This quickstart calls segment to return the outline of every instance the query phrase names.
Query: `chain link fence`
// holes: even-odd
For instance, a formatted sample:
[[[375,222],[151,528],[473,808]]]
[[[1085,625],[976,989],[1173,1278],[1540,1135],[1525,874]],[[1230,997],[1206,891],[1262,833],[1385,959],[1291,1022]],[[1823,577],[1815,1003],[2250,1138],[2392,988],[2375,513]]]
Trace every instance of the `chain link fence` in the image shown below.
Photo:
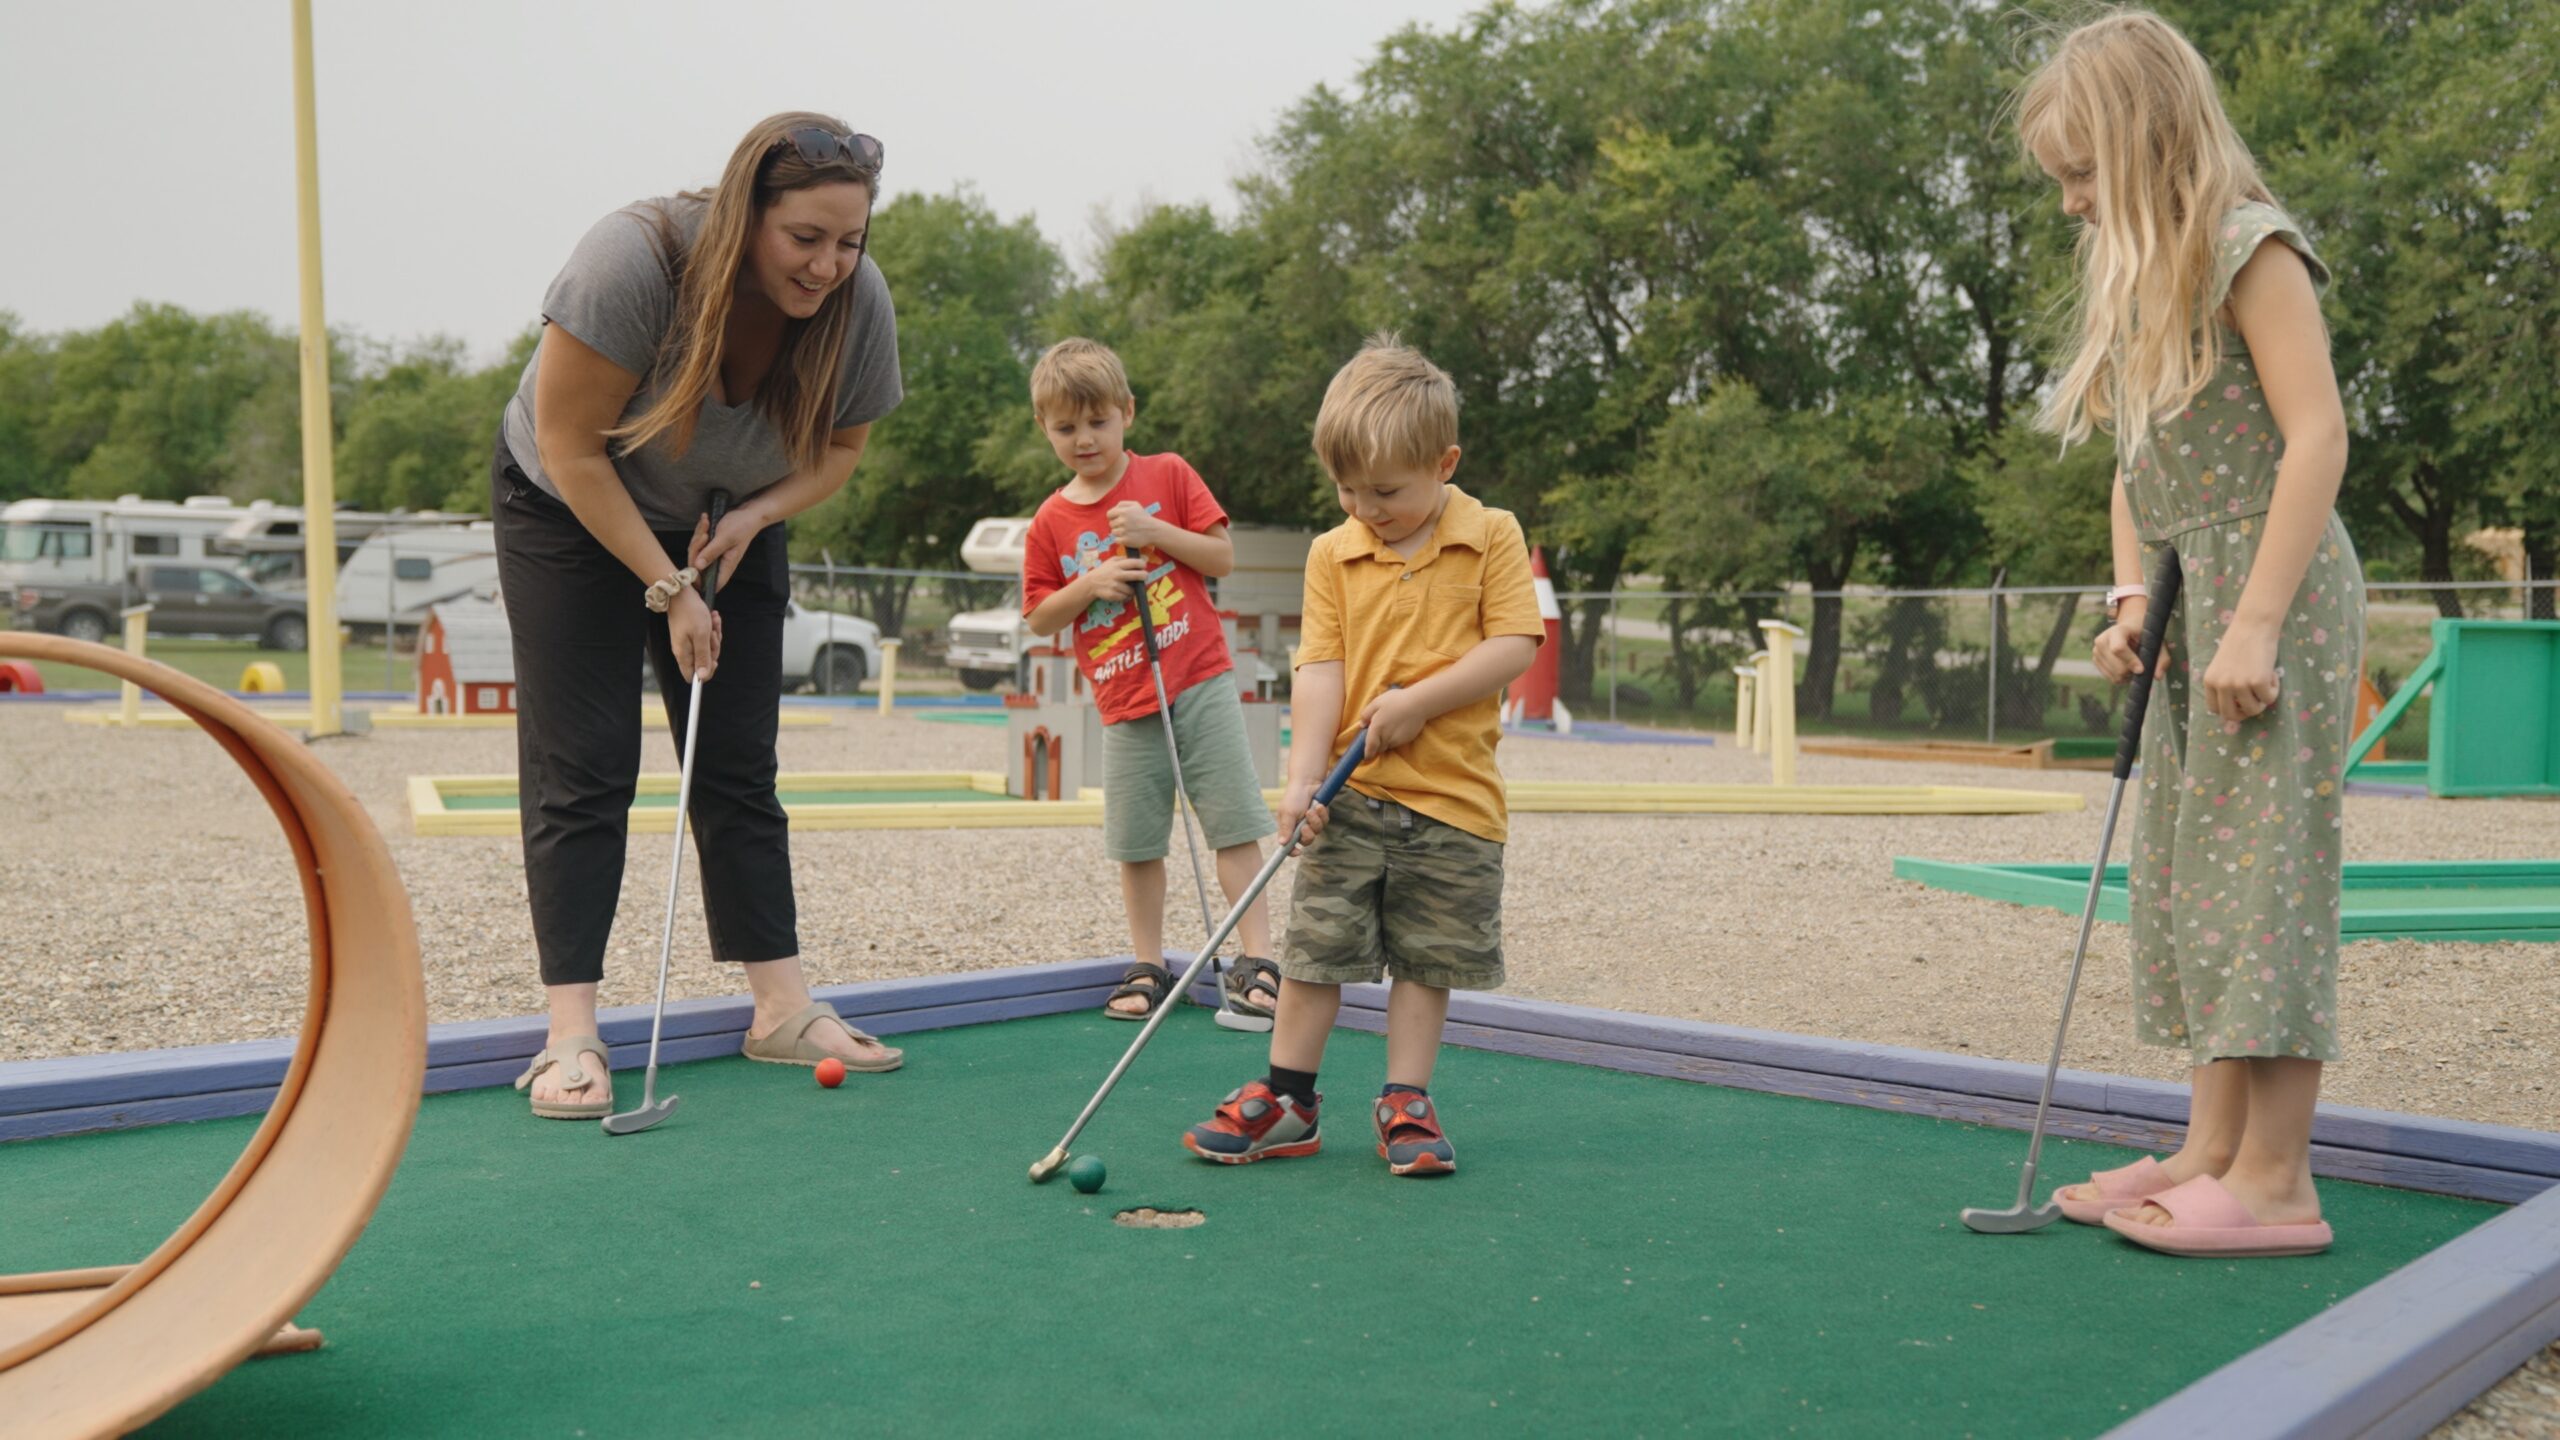
[[[913,570],[835,564],[822,560],[791,565],[794,596],[803,606],[859,616],[879,627],[882,639],[900,640],[900,674],[930,678],[955,675],[950,656],[955,617],[981,615],[983,635],[972,636],[967,625],[958,629],[965,645],[971,638],[990,651],[1012,648],[1011,617],[1019,613],[1017,577],[959,571]]]
[[[1592,647],[1588,709],[1615,721],[1703,729],[1731,728],[1736,690],[1734,670],[1765,644],[1759,621],[1780,619],[1799,628],[1798,719],[1803,732],[2011,742],[2116,733],[2120,690],[2100,677],[2090,657],[2091,642],[2104,622],[2104,587],[2004,587],[1993,589],[1904,591],[1794,589],[1720,594],[1637,589],[1559,594],[1576,633]],[[2384,699],[2426,657],[2433,623],[2449,598],[2469,619],[2548,617],[2560,606],[2559,582],[2370,583],[2365,672]],[[2423,755],[2424,701],[2396,730],[2394,754]]]

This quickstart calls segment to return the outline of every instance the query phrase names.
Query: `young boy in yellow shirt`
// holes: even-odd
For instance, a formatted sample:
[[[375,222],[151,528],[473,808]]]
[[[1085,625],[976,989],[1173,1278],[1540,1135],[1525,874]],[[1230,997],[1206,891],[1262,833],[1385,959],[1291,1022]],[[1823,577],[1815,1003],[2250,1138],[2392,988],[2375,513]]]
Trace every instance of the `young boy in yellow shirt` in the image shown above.
[[[1544,635],[1522,529],[1510,513],[1489,508],[1450,483],[1460,458],[1454,384],[1419,353],[1384,335],[1374,339],[1332,379],[1315,424],[1314,445],[1347,519],[1310,548],[1292,701],[1293,747],[1279,830],[1287,836],[1303,815],[1308,833],[1295,879],[1268,1075],[1239,1088],[1183,1140],[1196,1155],[1226,1164],[1319,1151],[1317,1074],[1345,985],[1390,977],[1387,1081],[1372,1112],[1379,1153],[1397,1176],[1449,1173],[1456,1161],[1428,1093],[1452,989],[1492,989],[1501,983],[1500,908],[1507,809],[1494,753],[1500,737],[1498,693],[1527,670]],[[1310,803],[1317,785],[1364,725],[1367,757],[1332,810]]]

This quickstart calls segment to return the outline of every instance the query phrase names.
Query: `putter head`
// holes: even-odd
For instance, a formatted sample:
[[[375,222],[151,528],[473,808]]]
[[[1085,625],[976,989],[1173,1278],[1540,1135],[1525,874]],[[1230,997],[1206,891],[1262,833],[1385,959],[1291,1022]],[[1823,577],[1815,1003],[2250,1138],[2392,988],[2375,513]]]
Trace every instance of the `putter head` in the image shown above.
[[[2000,1209],[1969,1207],[1961,1212],[1961,1221],[1972,1231],[1985,1234],[2020,1234],[2040,1229],[2054,1222],[2061,1214],[2058,1203],[2050,1200],[2040,1206],[2019,1205]]]
[[[1069,1156],[1065,1146],[1058,1146],[1031,1166],[1029,1176],[1032,1183],[1043,1184],[1055,1176],[1066,1164]]]
[[[1269,1033],[1274,1027],[1274,1020],[1268,1017],[1255,1016],[1221,1008],[1214,1013],[1215,1023],[1220,1027],[1235,1031],[1255,1033]]]
[[[674,1112],[680,1102],[680,1097],[672,1094],[663,1099],[648,1103],[634,1110],[605,1116],[601,1122],[604,1132],[610,1135],[636,1134],[654,1127]]]

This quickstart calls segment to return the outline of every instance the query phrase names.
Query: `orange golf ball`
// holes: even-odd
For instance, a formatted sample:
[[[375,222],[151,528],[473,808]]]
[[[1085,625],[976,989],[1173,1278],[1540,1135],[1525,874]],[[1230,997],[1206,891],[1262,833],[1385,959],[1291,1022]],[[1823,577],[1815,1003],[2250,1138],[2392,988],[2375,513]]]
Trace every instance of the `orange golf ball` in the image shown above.
[[[841,1060],[830,1058],[820,1061],[815,1068],[815,1079],[820,1086],[831,1089],[838,1087],[844,1079],[847,1072]]]

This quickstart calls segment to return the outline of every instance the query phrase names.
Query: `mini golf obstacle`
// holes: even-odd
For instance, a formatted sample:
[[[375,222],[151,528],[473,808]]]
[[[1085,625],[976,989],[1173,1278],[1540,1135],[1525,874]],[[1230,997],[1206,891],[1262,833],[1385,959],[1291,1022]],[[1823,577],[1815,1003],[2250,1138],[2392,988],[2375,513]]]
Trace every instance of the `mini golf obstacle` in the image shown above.
[[[2494,621],[2439,619],[2433,623],[2431,652],[2359,734],[2346,759],[2349,781],[2425,783],[2428,793],[2439,798],[2560,795],[2560,621]],[[2418,697],[2431,688],[2434,693],[2428,718],[2428,758],[2423,762],[2387,762],[2367,758]]]
[[[1796,728],[1794,652],[1805,632],[1783,621],[1771,619],[1759,622],[1768,646],[1734,669],[1737,682],[1736,741],[1754,752],[1770,756],[1773,783],[1764,786],[1674,787],[1735,792],[1709,807],[1715,813],[1913,814],[2071,812],[2085,808],[2079,794],[1941,786],[1798,785],[1795,777],[1798,752],[1862,753],[1883,747],[1835,749],[1833,742],[1800,742]],[[2056,742],[2046,742],[2041,753],[2049,757]],[[2108,758],[2113,756],[2113,741],[2104,741]],[[1745,800],[1754,794],[1760,799],[1756,805]]]
[[[2410,939],[2475,942],[2516,941],[2560,942],[2560,860],[2377,863],[2351,862],[2345,865],[2340,929],[2344,940]],[[2085,898],[2089,867],[2070,864],[1965,864],[1899,856],[1894,863],[1894,877],[1940,889],[2077,915]],[[2112,864],[2106,871],[2098,918],[2124,924],[2129,918],[2125,866]]]
[[[1853,758],[1954,764],[2013,769],[2106,771],[2110,767],[2116,742],[2103,736],[2056,737],[2017,743],[1930,739],[1906,741],[1842,738],[1802,741],[1801,748],[1807,753]]]
[[[291,1326],[293,1315],[328,1279],[372,1215],[405,1149],[417,1107],[428,1049],[420,955],[408,899],[388,851],[357,799],[304,745],[207,684],[116,649],[44,635],[0,633],[0,654],[83,666],[153,691],[188,715],[240,765],[274,810],[301,875],[313,959],[306,1019],[279,1080],[226,1072],[200,1077],[205,1089],[276,1089],[265,1120],[213,1193],[167,1240],[136,1264],[0,1277],[0,1428],[13,1435],[120,1435],[163,1413],[256,1352],[314,1348],[320,1336]],[[135,1073],[84,1129],[129,1124],[154,1082]],[[92,1058],[62,1063],[66,1085],[96,1069]]]

